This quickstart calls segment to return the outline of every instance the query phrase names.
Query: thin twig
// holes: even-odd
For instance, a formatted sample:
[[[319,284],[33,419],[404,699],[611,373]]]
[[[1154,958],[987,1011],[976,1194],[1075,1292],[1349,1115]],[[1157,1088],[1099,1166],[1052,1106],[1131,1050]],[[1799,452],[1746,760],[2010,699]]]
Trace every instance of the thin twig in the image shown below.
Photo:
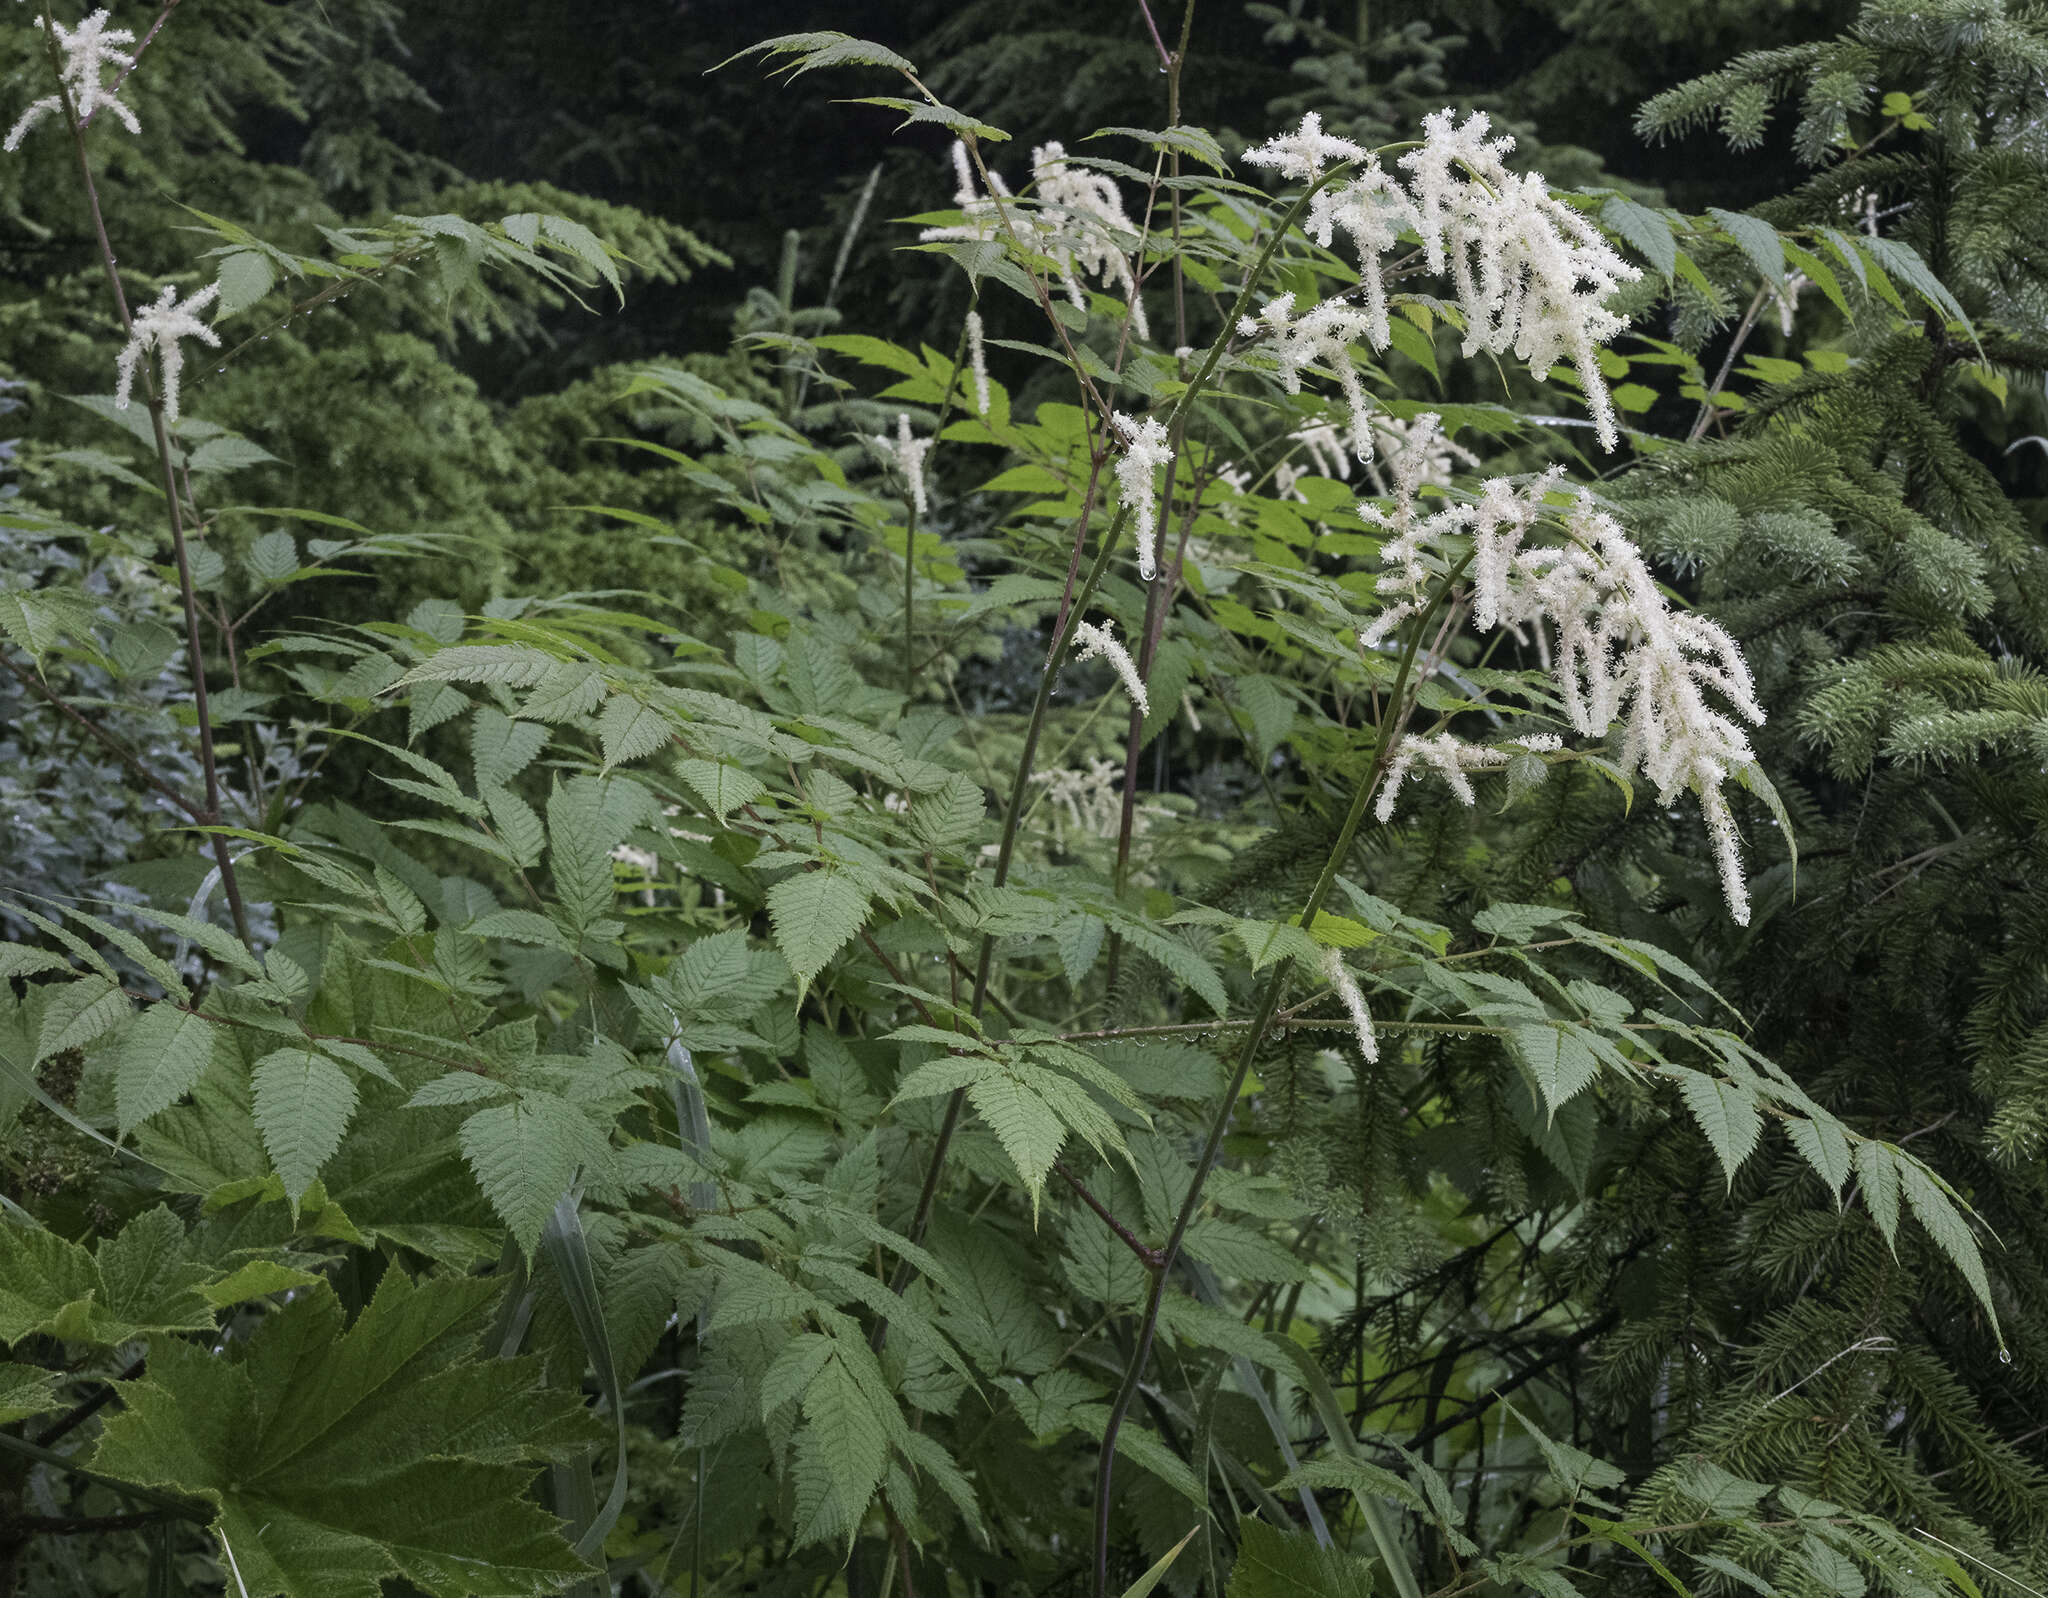
[[[166,4],[133,53],[128,65],[118,74],[112,85],[103,91],[107,100],[117,95],[142,58],[154,41],[181,0],[166,0]],[[89,128],[101,105],[97,105],[83,119],[79,125],[81,129]]]
[[[1101,1218],[1118,1239],[1124,1243],[1141,1262],[1151,1269],[1157,1269],[1163,1264],[1163,1256],[1156,1250],[1142,1243],[1116,1215],[1105,1206],[1063,1160],[1055,1159],[1053,1168],[1069,1185],[1083,1202]]]
[[[63,716],[104,746],[134,775],[196,821],[204,821],[204,811],[147,768],[126,745],[68,704],[55,690],[33,673],[25,671],[4,655],[0,655],[0,664],[24,686],[43,699]]]

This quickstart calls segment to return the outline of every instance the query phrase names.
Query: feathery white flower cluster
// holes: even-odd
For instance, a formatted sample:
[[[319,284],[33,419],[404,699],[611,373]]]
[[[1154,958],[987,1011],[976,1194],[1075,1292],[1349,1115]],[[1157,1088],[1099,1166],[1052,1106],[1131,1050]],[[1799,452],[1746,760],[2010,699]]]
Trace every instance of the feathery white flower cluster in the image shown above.
[[[55,38],[63,56],[61,75],[81,123],[103,108],[111,112],[132,134],[139,134],[140,126],[134,114],[102,80],[108,69],[118,72],[134,66],[133,56],[115,47],[135,42],[133,31],[106,27],[111,14],[103,7],[82,20],[74,30],[54,23]],[[11,129],[0,148],[9,154],[17,150],[28,132],[46,116],[62,110],[62,96],[50,95],[32,102]],[[39,16],[30,24],[39,30],[45,25]]]
[[[1243,337],[1269,337],[1283,385],[1289,393],[1300,393],[1302,369],[1320,362],[1331,368],[1351,410],[1351,449],[1362,460],[1372,458],[1371,407],[1351,357],[1351,344],[1371,333],[1371,316],[1339,299],[1323,301],[1298,318],[1293,315],[1294,295],[1289,291],[1270,301],[1256,317],[1241,316],[1236,329]]]
[[[1070,164],[1062,145],[1055,141],[1036,148],[1033,154],[1034,185],[1042,219],[1049,225],[1046,252],[1057,264],[1071,303],[1084,310],[1085,300],[1076,272],[1122,290],[1130,307],[1132,331],[1142,340],[1150,337],[1142,299],[1120,238],[1137,236],[1137,229],[1127,216],[1116,182],[1105,174]]]
[[[998,173],[989,171],[992,194],[979,193],[965,144],[955,141],[952,154],[958,180],[955,198],[963,213],[962,222],[922,229],[920,242],[951,241],[978,242],[1003,238],[1004,211],[1021,245],[1048,258],[1067,297],[1078,310],[1087,308],[1082,275],[1123,291],[1131,308],[1132,327],[1140,339],[1150,338],[1142,300],[1121,238],[1137,235],[1113,178],[1071,164],[1062,145],[1055,141],[1035,148],[1032,163],[1036,209],[1000,205],[1013,195]]]
[[[975,389],[977,414],[986,417],[990,407],[990,382],[986,366],[983,323],[978,311],[969,311],[965,323],[971,374]]]
[[[1118,675],[1130,699],[1142,715],[1149,715],[1149,700],[1146,687],[1134,661],[1125,647],[1114,637],[1114,622],[1099,626],[1083,621],[1076,626],[1074,637],[1076,662],[1097,658],[1105,659]]]
[[[1057,847],[1065,848],[1065,826],[1070,824],[1075,831],[1101,838],[1115,838],[1121,830],[1123,766],[1106,759],[1091,758],[1086,769],[1056,768],[1033,773],[1032,782],[1043,785],[1054,808],[1055,840]],[[1151,818],[1172,814],[1165,806],[1140,801],[1133,810],[1133,834],[1144,833]]]
[[[1508,135],[1487,139],[1488,117],[1476,112],[1460,127],[1449,109],[1426,116],[1424,146],[1400,158],[1411,174],[1420,233],[1431,271],[1443,271],[1446,255],[1468,323],[1463,352],[1513,350],[1539,380],[1567,356],[1577,370],[1603,446],[1612,450],[1617,442],[1616,417],[1597,363],[1596,346],[1619,333],[1627,325],[1603,304],[1617,288],[1640,277],[1640,271],[1619,255],[1590,221],[1552,197],[1540,173],[1512,174],[1503,161],[1515,142]]]
[[[1481,630],[1548,623],[1557,637],[1551,670],[1566,717],[1581,736],[1598,737],[1620,722],[1624,736],[1615,762],[1625,773],[1641,770],[1667,804],[1684,788],[1695,792],[1715,851],[1723,889],[1735,921],[1747,925],[1749,913],[1735,826],[1721,786],[1754,758],[1742,721],[1758,725],[1766,718],[1738,645],[1722,627],[1696,612],[1671,610],[1646,562],[1623,528],[1583,492],[1562,512],[1545,508],[1545,497],[1561,486],[1562,468],[1553,468],[1519,487],[1502,478],[1485,481],[1477,503],[1448,505],[1428,516],[1419,515],[1414,496],[1420,469],[1403,474],[1392,516],[1367,506],[1361,512],[1397,534],[1383,547],[1382,560],[1394,568],[1380,578],[1379,593],[1393,603],[1361,636],[1362,646],[1374,648],[1396,622],[1422,608],[1432,558],[1441,570],[1449,538],[1462,535],[1472,540],[1473,624]],[[1502,762],[1434,752],[1428,740],[1415,740],[1414,756],[1438,768],[1469,803],[1459,772]],[[1560,546],[1528,544],[1529,535],[1547,515],[1559,520],[1568,541]]]
[[[934,439],[920,439],[911,435],[908,413],[898,413],[896,436],[892,439],[887,435],[870,435],[870,440],[898,469],[905,479],[916,512],[921,518],[929,512],[923,469],[924,459],[934,443]]]
[[[1377,1042],[1371,1016],[1359,984],[1344,964],[1341,952],[1337,947],[1325,948],[1320,965],[1320,975],[1338,992],[1349,1013],[1360,1052],[1366,1064],[1376,1063],[1378,1056]]]
[[[1337,310],[1315,323],[1323,305],[1297,321],[1288,295],[1239,323],[1244,335],[1270,330],[1278,336],[1283,382],[1294,392],[1302,364],[1321,358],[1337,372],[1353,411],[1352,444],[1367,459],[1372,442],[1360,416],[1365,404],[1345,346],[1361,335],[1376,351],[1388,347],[1390,328],[1380,261],[1410,229],[1420,238],[1431,272],[1449,270],[1468,323],[1463,353],[1514,351],[1540,379],[1566,357],[1577,369],[1603,447],[1615,448],[1619,433],[1595,349],[1626,325],[1603,304],[1618,287],[1641,276],[1584,217],[1552,197],[1541,174],[1514,175],[1503,162],[1514,141],[1505,135],[1489,139],[1487,115],[1477,112],[1460,125],[1448,108],[1425,118],[1423,145],[1400,158],[1409,181],[1386,171],[1359,145],[1325,135],[1313,113],[1295,131],[1247,153],[1246,160],[1306,182],[1320,177],[1327,161],[1359,161],[1360,172],[1311,198],[1306,229],[1326,248],[1339,230],[1349,235],[1361,261],[1362,311],[1336,300]]]
[[[1476,795],[1467,773],[1505,767],[1519,753],[1551,753],[1563,748],[1563,739],[1555,734],[1525,735],[1505,745],[1473,745],[1446,733],[1428,737],[1404,737],[1384,774],[1374,813],[1383,824],[1392,820],[1402,786],[1417,760],[1439,773],[1461,803],[1469,807],[1476,804]]]
[[[216,300],[221,290],[217,281],[178,304],[175,288],[167,285],[154,303],[137,311],[132,318],[129,339],[117,358],[116,408],[128,409],[138,366],[151,345],[157,349],[164,390],[163,401],[165,422],[174,427],[179,418],[181,381],[184,356],[178,339],[191,336],[211,347],[219,348],[219,335],[193,313]]]
[[[1119,502],[1131,513],[1140,577],[1149,582],[1157,573],[1157,490],[1153,473],[1160,467],[1171,467],[1173,456],[1166,428],[1156,416],[1141,422],[1122,413],[1112,414],[1113,427],[1123,438],[1127,448],[1115,467],[1119,488]]]
[[[1379,434],[1391,443],[1387,461],[1398,477],[1411,467],[1416,468],[1415,479],[1419,486],[1449,488],[1459,466],[1475,471],[1482,465],[1478,455],[1453,441],[1440,427],[1436,416],[1427,413],[1407,421],[1388,415],[1375,415],[1374,425]],[[1384,493],[1387,484],[1376,467],[1371,468],[1376,486]]]

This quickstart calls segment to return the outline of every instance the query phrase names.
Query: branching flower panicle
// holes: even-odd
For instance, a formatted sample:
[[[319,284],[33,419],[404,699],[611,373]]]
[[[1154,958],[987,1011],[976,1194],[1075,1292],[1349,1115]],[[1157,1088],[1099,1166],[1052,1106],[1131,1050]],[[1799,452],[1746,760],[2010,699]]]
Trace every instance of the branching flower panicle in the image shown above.
[[[1433,572],[1445,567],[1448,539],[1469,534],[1472,546],[1472,621],[1480,630],[1548,624],[1557,638],[1550,668],[1566,718],[1582,736],[1600,737],[1618,722],[1624,731],[1616,762],[1625,773],[1640,770],[1656,785],[1663,804],[1687,788],[1697,796],[1716,854],[1723,890],[1735,921],[1746,925],[1749,912],[1734,823],[1721,787],[1754,759],[1743,722],[1758,726],[1766,718],[1739,647],[1723,627],[1698,613],[1670,608],[1641,554],[1619,523],[1583,491],[1562,511],[1545,503],[1562,481],[1557,467],[1519,485],[1498,477],[1483,483],[1478,501],[1421,516],[1416,503],[1419,467],[1401,473],[1392,514],[1368,507],[1364,513],[1397,534],[1383,546],[1379,594],[1391,604],[1360,637],[1371,648],[1400,620],[1419,611]],[[1505,760],[1479,759],[1466,747],[1419,739],[1406,742],[1390,766],[1381,816],[1390,814],[1397,773],[1419,758],[1439,770],[1461,799],[1470,791],[1462,773]],[[1566,543],[1534,546],[1529,535],[1545,519],[1561,522]]]
[[[139,363],[152,346],[156,349],[163,383],[163,405],[166,424],[175,425],[180,415],[180,389],[184,356],[179,340],[190,336],[215,349],[220,345],[219,335],[193,313],[218,299],[221,287],[216,282],[178,304],[175,287],[167,285],[154,303],[137,311],[132,320],[129,340],[117,358],[118,381],[116,399],[117,408],[128,408]]]
[[[1085,297],[1078,276],[1083,273],[1124,292],[1131,310],[1131,327],[1139,339],[1150,338],[1142,300],[1121,240],[1138,232],[1128,217],[1117,185],[1110,176],[1073,165],[1057,141],[1037,147],[1033,155],[1034,186],[1041,213],[1041,225],[1047,229],[1046,251],[1057,267],[1071,304],[1085,310]]]
[[[928,506],[924,474],[924,461],[935,440],[917,438],[911,435],[908,413],[898,413],[896,434],[893,439],[887,435],[871,435],[871,441],[897,468],[904,478],[916,513],[921,517],[927,514]]]
[[[1244,338],[1266,337],[1279,366],[1282,384],[1290,394],[1301,392],[1301,370],[1320,363],[1331,368],[1349,405],[1351,418],[1350,442],[1354,453],[1363,461],[1372,458],[1371,405],[1352,359],[1351,345],[1371,333],[1371,315],[1340,300],[1324,301],[1297,318],[1294,314],[1294,295],[1290,292],[1271,300],[1256,317],[1240,317],[1237,330]]]
[[[1247,151],[1244,157],[1247,163],[1275,169],[1284,179],[1308,183],[1318,179],[1326,166],[1365,158],[1366,151],[1356,143],[1323,133],[1319,112],[1308,112],[1295,132],[1276,136],[1263,145]]]
[[[1133,659],[1126,648],[1114,637],[1113,622],[1100,626],[1084,621],[1077,625],[1074,636],[1076,662],[1099,658],[1110,664],[1121,681],[1130,699],[1142,715],[1149,715],[1149,699],[1144,682]]]
[[[1171,467],[1173,456],[1166,428],[1158,418],[1147,418],[1142,422],[1121,413],[1113,415],[1113,425],[1125,442],[1126,450],[1116,466],[1120,504],[1130,512],[1136,543],[1139,575],[1148,582],[1156,576],[1157,514],[1157,489],[1153,474],[1159,467]]]
[[[1503,161],[1515,142],[1506,135],[1488,138],[1488,117],[1475,112],[1461,127],[1449,109],[1425,117],[1425,142],[1399,161],[1412,175],[1418,229],[1431,271],[1442,271],[1447,261],[1468,322],[1464,353],[1514,351],[1540,381],[1559,360],[1570,358],[1581,380],[1603,448],[1613,449],[1619,441],[1615,417],[1595,348],[1627,325],[1603,303],[1616,289],[1639,278],[1641,272],[1617,253],[1592,223],[1551,196],[1541,174],[1512,174]]]
[[[1375,806],[1375,815],[1383,824],[1392,821],[1401,788],[1417,762],[1439,773],[1461,804],[1472,807],[1478,800],[1467,773],[1505,768],[1519,753],[1553,753],[1563,747],[1562,737],[1552,734],[1525,735],[1506,745],[1473,745],[1446,733],[1435,735],[1403,738],[1387,768]]]
[[[104,108],[134,134],[139,134],[140,126],[132,110],[119,100],[104,78],[110,69],[117,75],[134,64],[133,57],[116,46],[135,42],[132,30],[106,27],[111,13],[103,8],[93,12],[72,29],[54,23],[55,38],[63,57],[61,76],[82,124]],[[17,150],[25,137],[44,117],[62,110],[63,96],[53,94],[32,102],[11,129],[0,148],[9,154]],[[30,25],[41,30],[45,22],[38,16]]]
[[[1641,277],[1590,222],[1552,196],[1541,174],[1512,174],[1504,164],[1514,140],[1490,134],[1487,116],[1475,113],[1461,124],[1449,109],[1425,117],[1423,145],[1400,158],[1407,183],[1351,142],[1326,136],[1312,113],[1298,129],[1246,154],[1248,163],[1273,167],[1287,178],[1313,183],[1331,161],[1359,161],[1361,172],[1317,192],[1310,200],[1305,228],[1325,248],[1340,231],[1350,238],[1360,261],[1362,308],[1332,300],[1296,319],[1291,296],[1283,295],[1239,328],[1248,337],[1263,330],[1279,336],[1283,380],[1294,392],[1301,367],[1320,360],[1337,372],[1354,415],[1354,447],[1364,459],[1372,448],[1362,394],[1343,347],[1361,338],[1377,352],[1392,340],[1381,261],[1409,231],[1420,239],[1429,271],[1450,273],[1467,322],[1464,353],[1514,351],[1539,379],[1568,358],[1580,377],[1601,443],[1611,450],[1618,442],[1618,423],[1597,363],[1597,346],[1626,325],[1604,303],[1618,287]]]
[[[1344,963],[1339,948],[1325,948],[1320,964],[1320,974],[1338,993],[1350,1016],[1357,1045],[1365,1063],[1372,1064],[1378,1061],[1378,1046],[1371,1016],[1360,986]]]
[[[1142,301],[1123,240],[1137,235],[1115,182],[1108,176],[1075,166],[1057,141],[1037,147],[1033,155],[1034,210],[1011,201],[1011,191],[995,171],[988,172],[992,194],[979,193],[965,144],[956,141],[952,154],[957,180],[955,199],[963,214],[961,222],[922,229],[920,242],[980,242],[1004,238],[1005,217],[1019,245],[1046,258],[1069,301],[1079,310],[1087,307],[1082,275],[1122,291],[1131,307],[1132,327],[1140,338],[1150,338]]]

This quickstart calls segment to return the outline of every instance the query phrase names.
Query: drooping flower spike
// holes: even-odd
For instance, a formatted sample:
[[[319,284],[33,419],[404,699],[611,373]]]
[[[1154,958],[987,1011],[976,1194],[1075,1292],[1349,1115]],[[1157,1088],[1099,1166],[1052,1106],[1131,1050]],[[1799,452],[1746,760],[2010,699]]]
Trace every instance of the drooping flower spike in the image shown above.
[[[1420,467],[1400,472],[1391,513],[1363,505],[1360,514],[1395,533],[1381,549],[1387,570],[1377,588],[1387,607],[1360,636],[1363,647],[1375,648],[1396,624],[1421,609],[1430,584],[1448,562],[1452,537],[1471,539],[1472,622],[1476,628],[1547,626],[1556,634],[1550,669],[1566,719],[1583,737],[1603,737],[1618,723],[1623,733],[1615,761],[1625,774],[1639,770],[1657,786],[1661,804],[1690,789],[1700,804],[1732,917],[1747,925],[1749,909],[1734,823],[1722,786],[1755,759],[1743,724],[1760,725],[1766,719],[1740,648],[1723,628],[1698,612],[1673,610],[1640,552],[1617,521],[1582,491],[1563,509],[1545,502],[1563,483],[1559,467],[1519,484],[1500,477],[1485,481],[1475,504],[1453,504],[1424,517],[1416,503]],[[1418,759],[1439,771],[1461,800],[1472,802],[1464,772],[1504,763],[1512,752],[1464,745],[1448,735],[1405,741],[1393,759],[1380,800],[1382,819],[1390,816],[1401,778]],[[1534,544],[1529,537],[1546,520],[1561,526],[1565,542]]]
[[[1142,422],[1118,412],[1112,422],[1127,448],[1115,467],[1119,488],[1119,502],[1130,512],[1136,541],[1139,576],[1150,582],[1157,574],[1157,493],[1154,471],[1172,465],[1172,452],[1166,428],[1156,416]]]
[[[1467,324],[1464,354],[1514,352],[1540,381],[1559,362],[1569,359],[1580,378],[1602,447],[1616,448],[1619,428],[1597,360],[1597,346],[1626,325],[1605,303],[1615,290],[1641,276],[1584,217],[1551,196],[1540,174],[1512,174],[1504,163],[1514,140],[1490,135],[1487,116],[1475,113],[1461,124],[1449,109],[1425,117],[1422,146],[1400,157],[1406,183],[1352,143],[1325,135],[1313,113],[1296,130],[1247,153],[1246,160],[1300,181],[1314,181],[1330,161],[1359,161],[1361,170],[1313,196],[1305,224],[1310,235],[1327,248],[1339,231],[1349,236],[1360,260],[1362,310],[1331,300],[1297,318],[1287,294],[1239,325],[1248,336],[1257,328],[1276,335],[1284,382],[1294,390],[1302,366],[1318,361],[1336,372],[1353,412],[1354,447],[1364,457],[1371,446],[1363,399],[1344,346],[1361,339],[1375,352],[1388,348],[1391,334],[1381,262],[1409,232],[1420,240],[1429,271],[1450,273]]]
[[[928,501],[923,467],[925,459],[935,440],[917,438],[911,435],[908,413],[898,413],[896,434],[893,439],[887,435],[872,435],[871,440],[904,477],[914,509],[920,518],[928,514]]]
[[[1128,696],[1141,715],[1149,715],[1149,699],[1144,682],[1133,659],[1124,645],[1115,638],[1113,621],[1100,626],[1084,621],[1075,626],[1075,661],[1080,662],[1095,658],[1104,659],[1117,674]]]
[[[978,242],[1003,238],[1005,216],[1020,245],[1052,261],[1055,276],[1072,305],[1086,309],[1083,275],[1123,292],[1130,307],[1132,328],[1140,339],[1150,338],[1144,307],[1122,240],[1138,235],[1113,178],[1074,164],[1057,141],[1036,147],[1031,165],[1036,207],[999,204],[1013,197],[998,173],[989,171],[992,194],[980,194],[964,142],[952,146],[957,180],[955,199],[962,211],[962,222],[926,228],[919,233],[920,242],[951,241]]]

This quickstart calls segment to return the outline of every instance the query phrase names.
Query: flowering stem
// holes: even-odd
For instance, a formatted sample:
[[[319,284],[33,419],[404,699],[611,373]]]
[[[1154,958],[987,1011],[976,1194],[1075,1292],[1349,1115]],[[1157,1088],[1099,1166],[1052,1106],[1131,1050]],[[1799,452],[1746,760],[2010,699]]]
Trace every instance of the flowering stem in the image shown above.
[[[143,54],[149,49],[181,0],[167,0],[160,13],[135,49],[127,66],[121,70],[105,93],[108,98],[114,97],[137,67]],[[78,124],[81,129],[89,128],[98,110],[97,106]]]
[[[1203,1190],[1252,1064],[1278,1010],[1294,964],[1290,957],[1278,963],[1261,996],[1234,1070],[1214,1116],[1185,1197],[1152,1276],[1151,1288],[1132,1354],[1106,1420],[1099,1455],[1095,1508],[1094,1573],[1096,1598],[1109,1598],[1108,1553],[1110,1507],[1117,1435],[1142,1382],[1174,1262],[1202,1200]],[[1336,840],[1299,919],[1304,928],[1312,927],[1338,876],[1412,710],[1407,691],[1417,652],[1437,609],[1444,604],[1469,560],[1469,556],[1450,571],[1411,631],[1378,730],[1373,762],[1357,791]]]
[[[205,792],[202,825],[217,825],[221,816],[220,793],[196,601],[171,447],[160,400],[146,367],[142,374],[145,401],[150,413],[168,514],[185,620]],[[132,330],[132,320],[102,213],[84,139],[84,131],[58,56],[53,16],[46,0],[44,11],[45,42],[59,92],[104,269],[124,334]],[[237,934],[245,946],[254,947],[246,912],[227,839],[216,832],[210,840]]]
[[[904,663],[906,703],[917,699],[918,671],[914,638],[915,544],[919,520],[917,498],[913,493],[907,509],[905,541],[904,636]],[[942,398],[934,433],[934,441],[943,433],[959,378],[960,367],[967,354],[969,321],[964,321],[954,355],[948,383]],[[976,314],[978,303],[978,285],[977,281],[970,290],[969,319]]]
[[[1060,616],[1026,732],[1025,744],[1014,776],[993,881],[998,888],[1007,881],[1043,721],[1062,654],[1072,641],[1073,633],[1116,548],[1130,510],[1119,507],[1080,591],[1072,596],[1071,603],[1063,598]],[[1214,373],[1257,284],[1279,244],[1298,221],[1315,193],[1352,169],[1348,163],[1330,169],[1299,198],[1256,257],[1234,306],[1199,370],[1175,403],[1168,425],[1177,426]],[[944,1162],[964,1104],[965,1089],[957,1089],[949,1096],[908,1234],[912,1241],[921,1241],[935,1204]],[[986,1008],[995,939],[985,935],[979,953],[971,1013],[978,1019]],[[907,1260],[900,1260],[891,1287],[900,1293],[915,1269]],[[966,143],[987,188],[994,193],[975,143],[970,137]],[[1050,321],[1065,334],[1057,317],[1053,317],[1041,286],[1040,293]],[[1087,525],[1084,519],[1076,539],[1076,564]],[[1375,761],[1373,784],[1384,765],[1384,749]],[[1145,1345],[1132,1369],[1142,1368],[1144,1352],[1149,1351],[1149,1330]],[[887,1328],[884,1322],[875,1332],[877,1343]],[[1403,685],[1413,652],[1403,663]],[[1253,1049],[1263,1029],[1263,1023],[1254,1031]],[[1098,1565],[1106,1556],[1106,1542],[1098,1554]],[[1147,1325],[1156,1324],[1156,1304]],[[1136,1378],[1131,1378],[1130,1391],[1135,1394]],[[1169,465],[1169,494],[1174,467]],[[998,201],[998,214],[1008,220]],[[916,86],[930,98],[920,82]],[[1101,1532],[1106,1539],[1106,1519]],[[1099,462],[1090,484],[1099,473]],[[1129,1395],[1122,1406],[1128,1409]]]
[[[1023,816],[1037,748],[1061,658],[1117,546],[1128,511],[1120,507],[1105,534],[1095,560],[1057,632],[1049,659],[1043,671],[1011,789],[993,880],[998,888],[1007,881]],[[965,1100],[964,1087],[949,1096],[908,1234],[913,1242],[921,1241],[934,1206],[944,1163]],[[978,1021],[987,1006],[995,938],[986,934],[981,942],[970,1014]],[[900,1294],[914,1268],[907,1259],[900,1260],[891,1285]],[[885,1328],[877,1327],[877,1340]]]

